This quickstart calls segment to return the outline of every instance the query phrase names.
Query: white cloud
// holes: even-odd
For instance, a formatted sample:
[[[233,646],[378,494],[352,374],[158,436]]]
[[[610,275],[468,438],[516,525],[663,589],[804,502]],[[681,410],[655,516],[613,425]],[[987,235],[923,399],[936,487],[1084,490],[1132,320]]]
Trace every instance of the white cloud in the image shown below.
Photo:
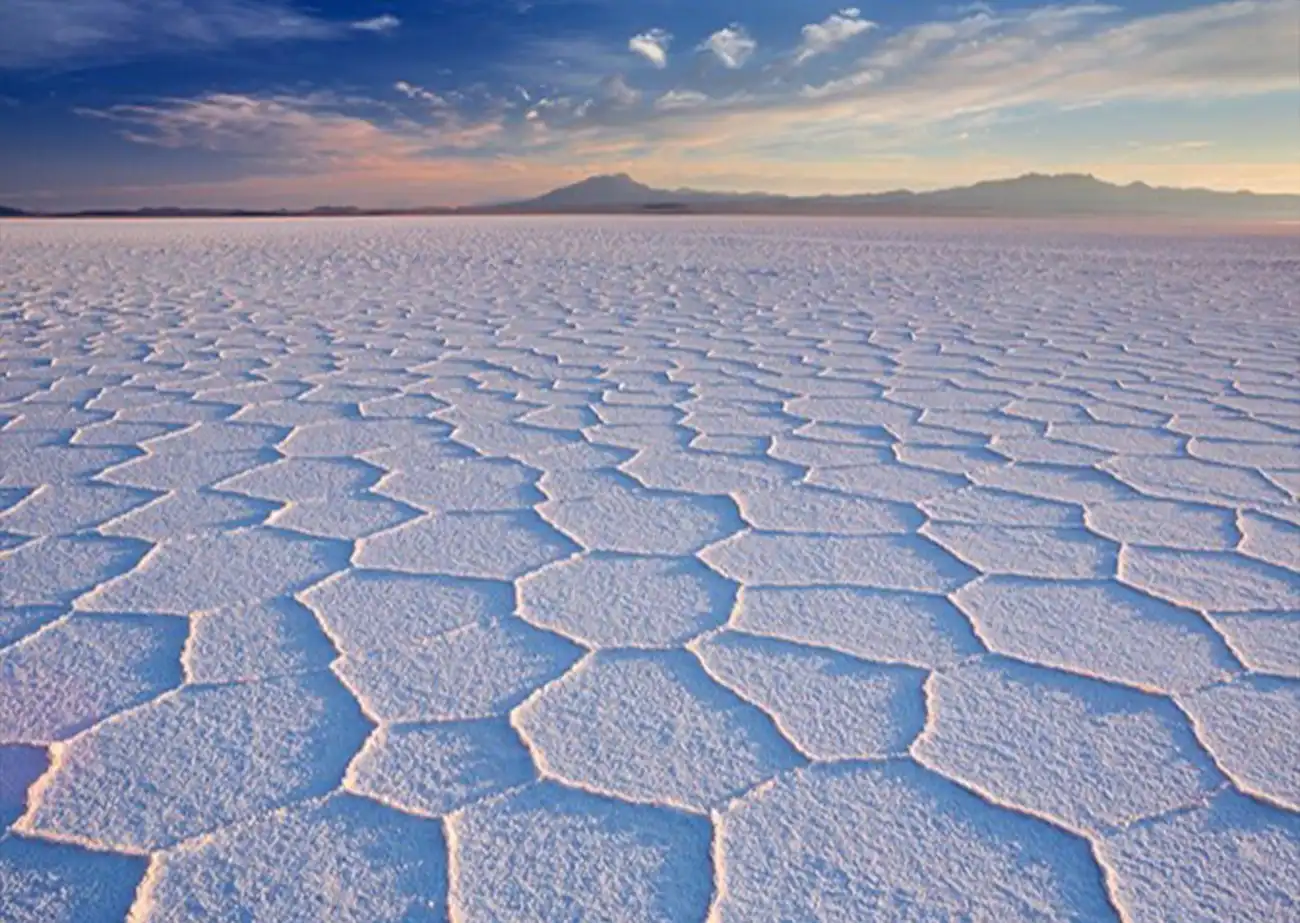
[[[670,171],[675,160],[703,172],[755,160],[811,183],[860,182],[845,164],[864,162],[860,154],[922,158],[935,138],[960,138],[962,133],[1003,158],[1017,156],[1014,139],[1041,113],[1133,100],[1212,100],[1294,90],[1294,0],[1225,0],[1170,13],[1135,16],[1090,2],[1035,11],[975,12],[965,17],[917,24],[870,43],[857,55],[829,54],[817,61],[811,87],[753,66],[730,74],[720,87],[701,86],[644,96],[619,74],[628,56],[618,43],[594,46],[586,58],[575,51],[542,55],[550,71],[513,79],[494,90],[433,91],[402,81],[393,90],[424,105],[385,106],[337,98],[220,94],[94,112],[138,142],[173,147],[201,146],[230,153],[230,160],[271,175],[383,170],[386,176],[419,175],[468,151],[485,164],[528,153],[528,169]],[[1208,122],[1191,143],[1145,145],[1152,162],[1196,159],[1204,171],[1214,169],[1202,141],[1235,157],[1233,139]],[[558,101],[552,108],[542,99],[525,112],[512,89],[516,79]],[[1181,136],[1159,122],[1160,107],[1152,107],[1151,137],[1161,142]],[[1059,142],[1067,158],[1093,140],[1068,136]],[[485,101],[483,93],[508,92],[515,109]],[[1025,169],[1069,161],[1024,160]],[[791,63],[801,46],[785,48],[784,62]]]
[[[696,108],[703,104],[708,102],[709,98],[705,94],[691,90],[672,90],[659,97],[655,102],[655,108],[661,111],[679,110]]]
[[[832,50],[856,36],[875,28],[875,23],[863,19],[858,8],[846,8],[829,16],[821,22],[805,25],[802,30],[802,42],[795,54],[796,63],[802,63],[816,56]]]
[[[763,156],[767,162],[819,163],[862,150],[909,150],[966,132],[983,143],[1012,144],[1041,113],[1107,105],[1122,100],[1219,100],[1294,89],[1294,0],[1229,0],[1174,12],[1139,16],[1093,2],[990,14],[981,8],[961,18],[919,23],[866,46],[859,56],[829,54],[818,60],[817,77],[806,85],[752,66],[731,76],[723,94],[698,85],[676,90],[643,107],[590,106],[582,110],[581,133],[571,141],[667,156],[674,150],[708,151],[713,158]],[[693,90],[708,91],[707,119],[699,119],[698,99],[680,95]],[[1078,149],[1091,142],[1082,136],[1060,143]],[[798,49],[789,48],[784,57],[791,64]],[[696,153],[694,163],[709,159]]]
[[[757,49],[757,43],[740,25],[734,25],[715,32],[699,46],[700,50],[711,51],[726,68],[735,69],[741,68]]]
[[[185,49],[215,49],[241,43],[265,43],[336,38],[349,32],[349,25],[320,18],[299,10],[284,0],[67,0],[0,0],[0,69],[67,67],[97,60],[120,60],[148,54],[171,53]]]
[[[641,96],[640,92],[628,85],[624,77],[618,73],[601,82],[601,90],[604,98],[619,106],[631,106],[640,100]]]
[[[663,69],[667,64],[667,49],[672,39],[672,35],[662,29],[653,29],[647,32],[633,36],[628,43],[629,50],[643,57],[656,68]]]
[[[376,33],[387,33],[392,32],[399,28],[402,20],[391,14],[384,14],[379,16],[363,20],[355,21],[350,24],[351,29]]]
[[[263,96],[228,93],[214,93],[187,99],[167,99],[147,104],[116,105],[104,110],[78,110],[83,114],[127,125],[122,134],[134,142],[169,148],[193,147],[272,160],[302,168],[370,152],[379,156],[399,149],[406,153],[414,149],[414,139],[403,139],[399,134],[384,130],[365,119],[322,107],[319,100],[308,97],[283,95]]]
[[[269,95],[214,93],[190,98],[165,99],[145,104],[116,105],[102,110],[77,110],[79,114],[123,125],[122,135],[133,142],[172,149],[197,148],[225,153],[267,172],[301,174],[347,170],[389,171],[417,164],[436,163],[440,152],[481,150],[497,143],[506,127],[496,116],[468,122],[453,111],[439,111],[425,124],[406,120],[387,125],[354,112],[360,104],[376,105],[373,101],[342,98],[330,94],[300,95]],[[420,88],[402,84],[418,94]]]
[[[1114,23],[1115,7],[1093,4],[1053,7],[994,16],[982,13],[957,22],[922,23],[896,35],[849,71],[804,90],[804,95],[829,102],[865,100],[873,104],[854,121],[891,119],[934,122],[960,115],[1008,110],[1031,105],[1052,105],[1064,109],[1100,105],[1111,101],[1219,98],[1287,90],[1295,85],[1294,0],[1233,0]]]
[[[809,85],[802,88],[801,94],[804,98],[813,100],[831,97],[844,96],[855,90],[859,90],[880,82],[884,76],[882,71],[874,69],[863,69],[818,85]]]
[[[1215,142],[1204,140],[1189,140],[1167,143],[1149,143],[1138,141],[1131,141],[1126,145],[1129,149],[1146,153],[1170,153],[1206,150],[1215,146]]]
[[[435,108],[444,108],[450,105],[449,101],[444,97],[434,92],[404,81],[397,81],[394,85],[395,90],[411,99],[426,103]]]

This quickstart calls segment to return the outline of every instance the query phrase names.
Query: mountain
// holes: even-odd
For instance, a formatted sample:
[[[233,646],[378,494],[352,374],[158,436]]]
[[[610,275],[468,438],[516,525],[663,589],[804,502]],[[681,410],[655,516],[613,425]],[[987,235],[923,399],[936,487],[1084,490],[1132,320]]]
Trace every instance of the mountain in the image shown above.
[[[0,204],[0,217],[20,217],[25,215],[26,213],[19,209],[4,206]]]
[[[921,205],[932,209],[1017,215],[1140,215],[1179,217],[1261,218],[1300,217],[1300,196],[1262,195],[1246,192],[1230,193],[1199,189],[1160,188],[1138,183],[1121,186],[1080,174],[1055,175],[1030,174],[1014,179],[982,182],[969,187],[919,194],[916,198]]]
[[[571,185],[559,188],[526,202],[510,203],[502,207],[525,207],[540,211],[637,206],[646,206],[668,195],[636,181],[626,174],[593,176]]]
[[[906,190],[867,194],[797,197],[758,193],[719,193],[688,189],[662,190],[643,185],[625,174],[592,177],[526,201],[462,210],[477,213],[593,213],[643,211],[665,211],[712,214],[775,214],[1023,217],[1080,216],[1134,216],[1255,220],[1300,219],[1300,195],[1268,195],[1246,192],[1230,193],[1199,189],[1158,188],[1140,182],[1122,186],[1080,174],[1029,174],[1015,178],[982,182],[969,186],[919,193]]]
[[[529,200],[499,203],[461,210],[476,212],[501,211],[505,212],[572,213],[659,209],[713,206],[724,206],[730,203],[746,203],[776,198],[759,193],[749,194],[719,193],[688,189],[667,190],[657,189],[638,182],[626,173],[609,175],[596,175]]]
[[[0,209],[0,217],[13,216],[64,218],[318,218],[393,216],[425,216],[455,214],[456,208],[439,206],[373,209],[344,205],[324,205],[305,210],[278,209],[270,210],[209,207],[167,206],[151,206],[132,209],[112,208],[54,212],[24,212]]]
[[[981,182],[970,186],[923,192],[898,190],[880,193],[794,197],[760,192],[732,193],[688,189],[657,189],[637,181],[627,174],[596,175],[529,200],[457,208],[437,207],[362,208],[345,205],[324,205],[308,210],[264,210],[169,207],[53,213],[40,213],[48,217],[318,217],[323,219],[355,216],[537,214],[740,214],[765,215],[947,217],[1157,217],[1205,220],[1300,221],[1300,196],[1155,187],[1142,183],[1115,185],[1085,174],[1028,174],[1015,178]],[[0,207],[0,218],[33,214],[15,209]]]

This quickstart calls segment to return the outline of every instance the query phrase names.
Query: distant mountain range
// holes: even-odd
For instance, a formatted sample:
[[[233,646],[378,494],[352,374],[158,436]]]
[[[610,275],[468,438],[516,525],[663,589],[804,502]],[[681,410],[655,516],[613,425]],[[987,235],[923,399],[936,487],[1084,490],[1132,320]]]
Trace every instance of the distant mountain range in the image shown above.
[[[982,182],[971,186],[919,193],[905,190],[865,194],[797,197],[758,193],[717,193],[689,189],[659,190],[640,183],[625,174],[593,177],[530,200],[497,206],[483,210],[534,213],[653,211],[726,214],[881,215],[1021,217],[1079,216],[1149,216],[1250,219],[1300,219],[1300,195],[1269,195],[1246,192],[1229,193],[1197,189],[1158,188],[1142,183],[1119,186],[1085,175],[1025,175],[1017,178]]]
[[[732,214],[834,216],[1043,217],[1088,217],[1117,216],[1234,220],[1300,220],[1300,196],[1154,187],[1141,182],[1122,186],[1079,174],[1052,175],[1030,174],[1016,178],[983,182],[970,186],[921,193],[903,190],[879,193],[796,197],[761,193],[722,193],[688,189],[662,190],[645,185],[624,174],[594,176],[529,200],[458,208],[362,209],[349,206],[323,206],[307,211],[274,211],[168,208],[87,211],[47,215],[59,217],[201,217],[234,216],[257,217],[296,216],[547,214]],[[0,207],[0,216],[16,217],[31,213]]]
[[[144,207],[136,209],[95,209],[75,211],[25,211],[0,205],[0,217],[55,218],[134,217],[138,218],[207,217],[326,217],[376,215],[425,215],[454,213],[457,209],[446,207],[374,210],[351,206],[321,206],[306,210],[277,209],[273,210],[241,209],[229,209],[206,207]]]

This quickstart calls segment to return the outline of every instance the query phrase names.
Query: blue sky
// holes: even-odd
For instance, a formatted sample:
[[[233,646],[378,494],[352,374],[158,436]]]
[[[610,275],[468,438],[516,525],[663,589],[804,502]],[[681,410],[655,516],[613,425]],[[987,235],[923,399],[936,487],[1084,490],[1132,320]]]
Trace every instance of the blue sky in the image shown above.
[[[625,171],[654,185],[812,193],[939,187],[1031,171],[1086,171],[1117,181],[1300,192],[1300,3],[1295,0],[1135,0],[1116,4],[866,3],[853,7],[801,0],[169,0],[2,0],[0,15],[0,202],[40,208],[175,204],[303,207],[323,203],[378,205],[470,203],[530,194],[598,172]]]

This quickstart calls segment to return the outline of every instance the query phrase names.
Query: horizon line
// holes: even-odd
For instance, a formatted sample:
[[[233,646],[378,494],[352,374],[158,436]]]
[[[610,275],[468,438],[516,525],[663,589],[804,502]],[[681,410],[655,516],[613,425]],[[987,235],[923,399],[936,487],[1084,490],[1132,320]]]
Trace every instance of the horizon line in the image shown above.
[[[1300,192],[1264,192],[1247,188],[1225,189],[1203,186],[1158,185],[1141,179],[1123,183],[1105,179],[1094,173],[1073,171],[1057,173],[1030,170],[1019,174],[987,178],[963,185],[920,188],[900,187],[869,191],[792,194],[753,189],[738,191],[690,185],[662,188],[640,183],[629,172],[596,173],[527,197],[459,204],[415,204],[363,206],[349,203],[300,206],[274,206],[155,204],[47,209],[7,205],[7,199],[20,200],[31,193],[0,194],[0,208],[18,213],[4,217],[85,217],[162,212],[185,212],[218,215],[246,214],[250,216],[297,215],[326,216],[330,211],[348,214],[413,214],[425,212],[457,213],[499,210],[527,206],[555,193],[579,187],[595,180],[622,180],[664,196],[695,194],[718,196],[721,201],[714,203],[686,203],[698,209],[728,204],[741,205],[747,198],[797,206],[802,203],[853,206],[850,200],[908,196],[923,197],[1032,180],[1085,180],[1120,191],[1133,190],[1248,198],[1268,202],[1300,198]],[[554,208],[559,214],[587,208],[594,210],[639,207],[623,202]]]

